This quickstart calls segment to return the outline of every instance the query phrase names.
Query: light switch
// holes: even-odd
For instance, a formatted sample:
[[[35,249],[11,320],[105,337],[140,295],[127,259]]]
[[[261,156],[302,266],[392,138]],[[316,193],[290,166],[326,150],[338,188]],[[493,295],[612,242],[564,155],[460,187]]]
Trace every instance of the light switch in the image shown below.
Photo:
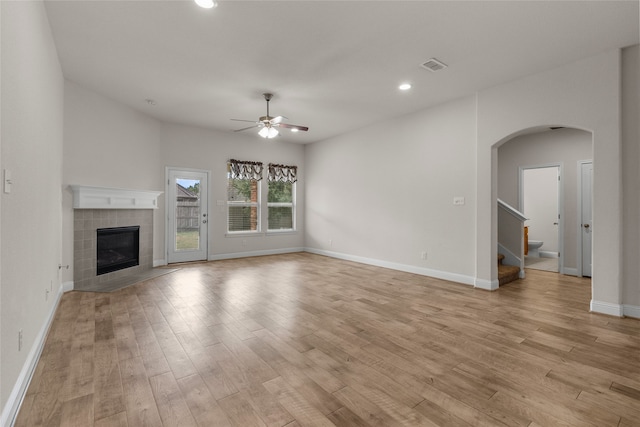
[[[465,199],[464,197],[460,197],[458,196],[453,198],[453,204],[456,205],[464,205],[465,203]]]
[[[11,193],[12,181],[11,171],[6,169],[4,169],[4,182],[3,189],[4,193]]]

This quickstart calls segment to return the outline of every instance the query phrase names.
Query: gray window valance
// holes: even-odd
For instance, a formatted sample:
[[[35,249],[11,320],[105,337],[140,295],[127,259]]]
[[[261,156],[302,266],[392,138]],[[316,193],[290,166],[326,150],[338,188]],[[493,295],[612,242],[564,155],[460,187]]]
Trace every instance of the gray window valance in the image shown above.
[[[251,180],[258,181],[262,180],[263,164],[262,162],[241,161],[233,159],[228,160],[228,171],[230,174],[230,178],[234,179]]]
[[[268,168],[268,180],[271,182],[275,181],[295,183],[297,180],[297,166],[292,166],[275,164],[269,163]]]

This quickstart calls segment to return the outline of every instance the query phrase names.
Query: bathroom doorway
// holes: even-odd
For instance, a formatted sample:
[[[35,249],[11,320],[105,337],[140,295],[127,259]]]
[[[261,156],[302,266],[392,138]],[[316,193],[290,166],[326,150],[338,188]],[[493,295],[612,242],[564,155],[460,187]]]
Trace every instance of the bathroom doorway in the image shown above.
[[[524,224],[528,227],[529,253],[525,258],[525,267],[530,268],[557,272],[561,272],[563,239],[562,226],[562,210],[561,164],[547,164],[532,166],[524,166],[520,168],[519,193],[519,209],[528,219]]]

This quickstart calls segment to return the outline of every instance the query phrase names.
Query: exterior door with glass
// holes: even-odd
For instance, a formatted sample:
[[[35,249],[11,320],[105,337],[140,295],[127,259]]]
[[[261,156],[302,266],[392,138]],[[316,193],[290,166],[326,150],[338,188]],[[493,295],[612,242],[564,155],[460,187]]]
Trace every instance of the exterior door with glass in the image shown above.
[[[208,253],[207,247],[208,225],[208,209],[207,194],[208,172],[204,171],[173,169],[168,167],[167,172],[167,256],[167,262],[171,263],[206,260]]]

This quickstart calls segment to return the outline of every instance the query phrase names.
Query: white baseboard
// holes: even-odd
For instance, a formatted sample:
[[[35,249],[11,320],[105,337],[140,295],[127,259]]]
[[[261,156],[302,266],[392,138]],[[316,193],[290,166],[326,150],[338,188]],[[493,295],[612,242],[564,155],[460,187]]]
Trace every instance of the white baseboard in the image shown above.
[[[636,306],[628,305],[624,304],[626,305],[623,305],[623,313],[625,317],[631,317],[635,318],[640,319],[640,306]]]
[[[590,307],[590,311],[596,313],[604,314],[619,317],[623,317],[624,312],[623,309],[623,305],[591,300]]]
[[[73,291],[74,289],[74,282],[72,281],[67,281],[69,282],[64,282],[62,285],[62,291],[66,293],[66,292]]]
[[[69,282],[67,282],[59,287],[54,304],[52,304],[51,308],[39,332],[36,337],[23,366],[4,407],[0,419],[0,426],[12,426],[20,408],[38,362],[42,352],[50,326],[53,320],[61,298]]]
[[[490,280],[480,279],[476,278],[474,282],[474,287],[477,288],[489,291],[494,291],[498,289],[499,287],[499,282],[496,278],[496,280]]]
[[[577,278],[578,274],[577,268],[569,268],[565,267],[563,268],[562,269],[561,274],[575,276],[576,276]]]
[[[542,258],[557,258],[559,257],[557,252],[547,251],[539,251],[539,257]]]
[[[164,266],[168,265],[166,259],[160,259],[156,260],[153,260],[153,267],[156,268],[154,267]]]
[[[260,256],[275,255],[290,253],[302,252],[306,249],[302,248],[285,248],[281,249],[276,249],[256,251],[241,252],[222,254],[216,254],[208,256],[208,260],[211,261],[240,258]]]
[[[352,255],[313,248],[305,248],[304,251],[320,255],[328,256],[334,258],[387,268],[440,279],[470,285],[475,285],[476,279],[473,277],[464,275],[426,268],[380,260]]]

